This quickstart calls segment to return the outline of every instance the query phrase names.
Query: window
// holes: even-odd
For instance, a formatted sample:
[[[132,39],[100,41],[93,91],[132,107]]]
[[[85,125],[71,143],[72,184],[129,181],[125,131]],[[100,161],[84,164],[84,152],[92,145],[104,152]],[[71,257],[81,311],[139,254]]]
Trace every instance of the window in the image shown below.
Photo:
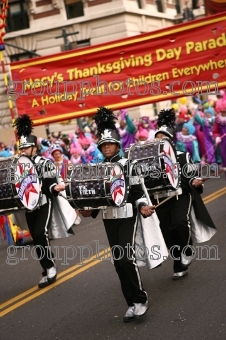
[[[27,6],[26,1],[20,0],[21,1],[11,2],[10,1],[9,6],[8,13],[6,25],[6,32],[9,32],[21,30],[28,28],[29,28],[29,22],[27,12]]]
[[[180,2],[179,0],[176,0],[175,5],[175,7],[178,15],[179,14],[181,13],[181,9]]]
[[[74,18],[82,16],[84,16],[83,2],[80,0],[65,0],[65,6],[68,20],[69,19]]]
[[[161,0],[156,0],[156,3],[158,12],[162,12],[163,13],[164,12],[162,2]]]
[[[138,8],[141,9],[142,9],[142,5],[141,0],[137,0]]]
[[[71,43],[71,49],[81,48],[85,47],[90,46],[90,39],[86,39],[77,41]]]
[[[192,0],[192,8],[195,9],[199,9],[201,7],[201,3],[200,0]]]
[[[29,53],[18,53],[20,54],[11,55],[10,58],[11,62],[15,62],[17,61],[29,59],[33,57],[33,55]]]

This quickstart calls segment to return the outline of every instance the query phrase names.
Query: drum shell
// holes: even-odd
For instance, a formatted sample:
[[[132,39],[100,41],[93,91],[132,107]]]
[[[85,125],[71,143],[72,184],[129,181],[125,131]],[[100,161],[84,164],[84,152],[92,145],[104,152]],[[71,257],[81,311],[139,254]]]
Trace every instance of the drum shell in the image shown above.
[[[14,179],[13,170],[16,165],[18,159],[14,157],[9,157],[11,158],[6,158],[0,159],[0,215],[3,215],[8,214],[12,212],[16,209],[16,210],[21,209],[25,209],[25,208],[20,200],[17,195],[17,191],[16,190],[15,185],[13,182]]]
[[[170,139],[165,138],[161,140],[157,140],[140,145],[132,145],[127,151],[127,156],[130,160],[135,161],[133,172],[138,176],[143,176],[145,185],[148,191],[153,192],[164,190],[177,190],[180,185],[180,168],[179,164],[178,159],[174,145]],[[168,146],[169,147],[172,159],[172,165],[175,177],[175,182],[170,181],[169,176],[167,173],[168,160],[167,158],[168,156],[165,150]]]
[[[80,209],[89,208],[97,209],[108,206],[117,206],[112,197],[111,190],[111,182],[110,175],[111,169],[113,169],[116,163],[105,163],[101,164],[96,164],[82,165],[74,166],[69,180],[67,178],[68,184],[66,187],[66,192],[67,198],[72,207],[76,209]],[[126,176],[126,192],[123,200],[123,204],[125,203],[128,195],[128,176]],[[122,165],[119,166],[123,167]]]
[[[31,211],[38,207],[41,196],[41,192],[39,180],[36,170],[35,165],[31,159],[26,156],[22,155],[17,157],[4,158],[0,160],[0,214],[3,215],[12,213],[18,211],[26,210]],[[23,197],[19,197],[22,192]],[[37,197],[32,196],[37,194]],[[32,186],[32,188],[27,186]]]

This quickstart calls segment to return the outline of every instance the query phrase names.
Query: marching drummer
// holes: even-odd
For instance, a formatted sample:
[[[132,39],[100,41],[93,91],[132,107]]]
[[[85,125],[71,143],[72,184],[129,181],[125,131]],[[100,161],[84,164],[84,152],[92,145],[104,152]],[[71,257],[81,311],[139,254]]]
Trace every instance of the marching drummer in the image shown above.
[[[39,288],[43,288],[56,281],[57,273],[53,254],[50,247],[50,243],[48,233],[48,229],[51,221],[52,207],[52,197],[58,195],[60,191],[66,190],[64,183],[60,184],[57,184],[57,180],[53,173],[56,173],[54,164],[49,160],[37,155],[37,137],[31,134],[33,129],[32,126],[33,124],[28,115],[24,114],[16,119],[13,125],[16,129],[16,133],[19,140],[19,148],[22,155],[29,157],[35,166],[41,185],[41,189],[40,201],[37,209],[26,212],[26,219],[30,233],[31,233],[38,258],[43,269],[42,278],[38,285]],[[28,186],[22,191],[28,201],[30,198],[30,194],[37,191],[33,185],[33,183],[28,183]]]
[[[199,243],[207,241],[216,233],[216,229],[212,220],[200,196],[203,190],[203,179],[195,177],[196,169],[188,153],[176,151],[181,170],[181,183],[176,196],[174,191],[163,190],[158,197],[158,202],[152,196],[151,199],[156,204],[162,201],[162,205],[156,206],[156,212],[160,222],[160,227],[167,246],[170,250],[171,257],[174,259],[174,273],[172,279],[177,280],[185,277],[188,273],[188,268],[194,256],[194,251],[192,245],[194,241]],[[162,140],[167,137],[173,142],[175,135],[175,130],[174,126],[175,118],[175,112],[171,109],[161,111],[158,117],[158,128],[155,133],[155,138]],[[163,201],[172,194],[171,198],[164,203]]]
[[[103,220],[108,239],[110,246],[115,268],[119,277],[123,294],[128,306],[126,313],[123,319],[124,322],[129,322],[143,316],[146,312],[148,308],[148,299],[147,294],[143,287],[135,257],[134,238],[136,230],[136,224],[137,208],[144,218],[150,216],[154,213],[154,206],[149,206],[145,203],[143,190],[140,185],[133,185],[130,190],[126,205],[121,208],[107,207],[107,213],[103,215]],[[111,110],[103,107],[101,107],[94,118],[98,129],[98,135],[99,139],[98,144],[99,149],[105,157],[104,162],[118,162],[122,158],[119,156],[120,148],[120,136],[115,126],[115,120],[116,118]],[[81,210],[82,217],[87,217],[91,216],[95,218],[100,210]],[[115,196],[120,195],[120,187],[116,188]],[[115,214],[118,214],[118,218],[115,218]]]

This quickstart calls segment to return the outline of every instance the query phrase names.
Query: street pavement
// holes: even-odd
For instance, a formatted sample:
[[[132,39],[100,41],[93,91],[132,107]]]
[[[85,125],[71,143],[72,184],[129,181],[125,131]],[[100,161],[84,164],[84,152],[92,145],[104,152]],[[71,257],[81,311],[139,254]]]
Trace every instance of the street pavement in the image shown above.
[[[75,235],[64,239],[54,240],[50,243],[57,258],[58,278],[56,283],[44,289],[38,289],[37,285],[41,275],[41,268],[38,261],[34,257],[32,242],[25,244],[23,248],[9,247],[6,242],[0,245],[0,340],[58,339],[62,340],[93,339],[105,340],[109,339],[170,340],[178,339],[185,340],[226,340],[226,295],[225,291],[226,283],[226,252],[225,248],[226,232],[226,183],[223,173],[220,178],[216,178],[206,181],[203,197],[209,212],[218,230],[217,234],[204,245],[213,246],[208,257],[207,250],[203,248],[203,260],[200,259],[200,244],[195,246],[197,253],[189,268],[189,276],[177,281],[172,281],[173,267],[173,261],[169,258],[159,267],[148,271],[146,266],[140,269],[143,283],[149,298],[149,309],[143,318],[127,324],[121,322],[127,307],[121,292],[119,281],[113,266],[107,254],[108,244],[103,225],[101,219],[82,218],[81,224],[73,227]]]

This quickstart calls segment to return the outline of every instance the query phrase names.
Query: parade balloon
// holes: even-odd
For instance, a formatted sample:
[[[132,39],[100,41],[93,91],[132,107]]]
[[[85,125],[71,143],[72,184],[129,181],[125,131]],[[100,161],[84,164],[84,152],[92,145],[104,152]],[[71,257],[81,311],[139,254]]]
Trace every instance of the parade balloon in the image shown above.
[[[187,102],[187,98],[185,97],[183,97],[179,99],[179,103],[182,105],[185,105]]]
[[[187,106],[184,105],[180,107],[180,113],[187,114],[188,110]]]
[[[211,100],[208,102],[210,107],[213,107],[214,106],[214,102],[215,101]]]
[[[176,110],[177,112],[179,107],[178,104],[174,103],[175,104],[171,104],[173,105],[171,106],[173,110],[174,108],[175,112]]]

